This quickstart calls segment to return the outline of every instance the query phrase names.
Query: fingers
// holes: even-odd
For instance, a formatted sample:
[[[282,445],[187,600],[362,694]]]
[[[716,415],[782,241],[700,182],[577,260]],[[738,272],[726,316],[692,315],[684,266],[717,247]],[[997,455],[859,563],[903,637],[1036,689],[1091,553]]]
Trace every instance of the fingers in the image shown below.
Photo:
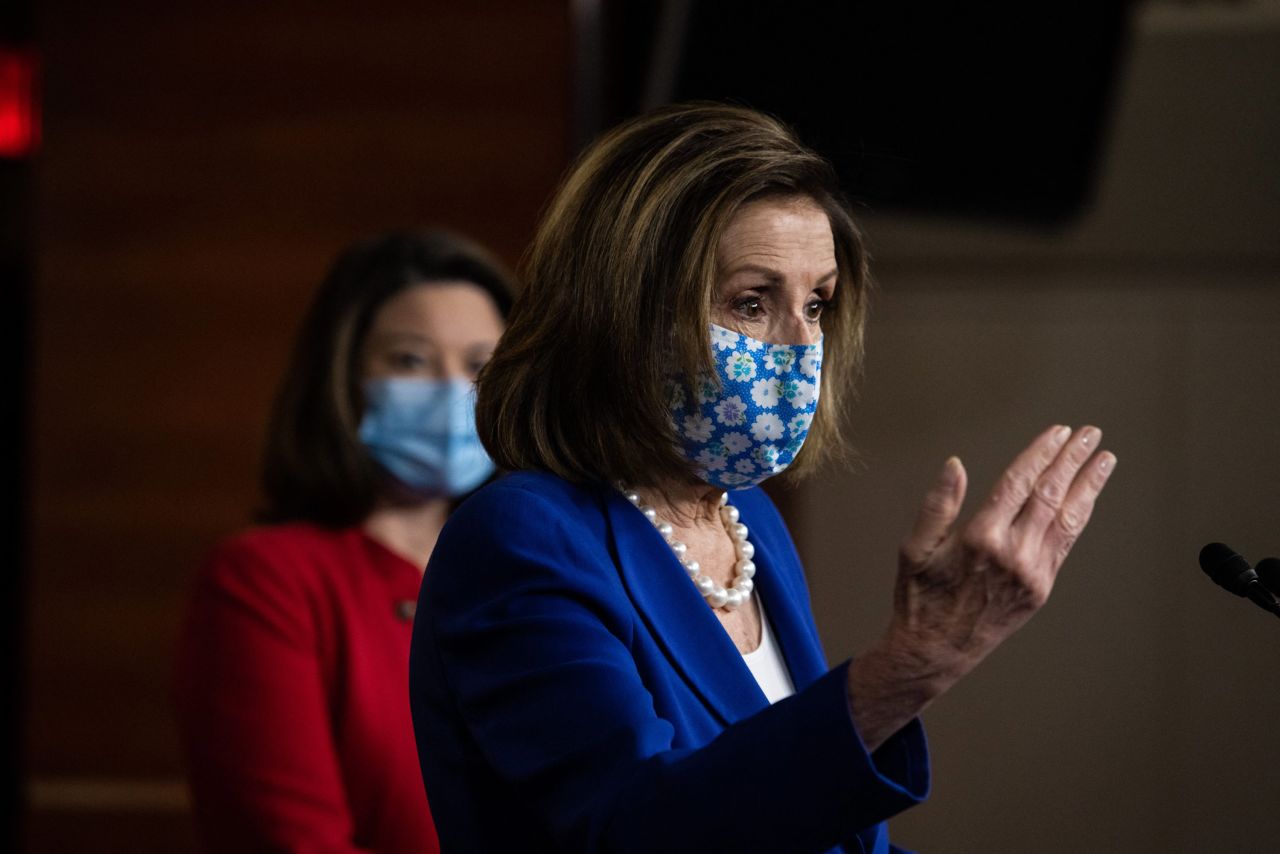
[[[901,548],[902,557],[911,564],[921,565],[946,538],[961,508],[967,487],[967,476],[964,468],[958,457],[949,457],[934,483],[926,494],[912,532]]]
[[[1081,468],[1098,448],[1102,433],[1094,426],[1084,426],[1075,431],[1059,452],[1051,465],[1041,473],[1014,521],[1015,533],[1020,541],[1038,545],[1062,509],[1067,496]]]
[[[1004,473],[994,489],[986,506],[975,516],[974,523],[977,528],[999,531],[1006,530],[1021,511],[1034,490],[1041,476],[1057,457],[1063,446],[1072,435],[1071,428],[1063,426],[1054,426],[1042,433],[1017,457]]]
[[[1091,458],[1074,479],[1060,509],[1055,515],[1043,536],[1042,552],[1051,557],[1054,573],[1058,569],[1090,519],[1096,500],[1116,466],[1117,459],[1110,451],[1104,451]]]

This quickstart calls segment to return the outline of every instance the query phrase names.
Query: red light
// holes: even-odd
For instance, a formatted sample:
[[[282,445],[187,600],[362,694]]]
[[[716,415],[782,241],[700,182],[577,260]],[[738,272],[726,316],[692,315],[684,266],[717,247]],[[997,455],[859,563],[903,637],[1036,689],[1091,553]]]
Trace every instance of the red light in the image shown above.
[[[37,59],[34,52],[4,48],[0,48],[0,158],[22,158],[30,155],[38,148],[40,131],[39,110],[36,98]]]

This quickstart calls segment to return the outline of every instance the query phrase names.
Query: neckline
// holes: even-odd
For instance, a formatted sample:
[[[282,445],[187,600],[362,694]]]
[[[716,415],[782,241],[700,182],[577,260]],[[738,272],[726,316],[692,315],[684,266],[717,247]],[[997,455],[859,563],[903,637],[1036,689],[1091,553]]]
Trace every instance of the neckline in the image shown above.
[[[366,551],[370,551],[382,556],[385,559],[378,562],[389,567],[393,564],[398,566],[403,570],[411,571],[419,579],[423,574],[426,567],[419,567],[409,558],[396,551],[364,529],[363,524],[357,524],[353,529],[356,536],[365,547]]]
[[[757,596],[756,601],[760,623],[760,636],[756,647],[752,651],[740,653],[745,660],[753,660],[758,657],[768,649],[776,646],[776,641],[773,635],[761,596]]]

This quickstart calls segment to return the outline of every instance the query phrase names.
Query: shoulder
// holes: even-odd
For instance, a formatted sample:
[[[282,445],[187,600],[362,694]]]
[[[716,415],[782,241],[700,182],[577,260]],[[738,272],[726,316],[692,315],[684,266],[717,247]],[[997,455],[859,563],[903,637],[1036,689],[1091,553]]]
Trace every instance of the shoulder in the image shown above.
[[[501,533],[505,538],[520,535],[538,538],[554,530],[592,528],[603,524],[604,510],[602,487],[572,483],[549,473],[525,471],[505,475],[472,495],[452,514],[442,534],[442,539]]]
[[[350,533],[350,528],[330,529],[307,522],[290,522],[252,527],[224,538],[214,549],[215,554],[220,552],[269,555],[292,551],[321,550],[332,548]]]
[[[592,505],[598,503],[601,487],[596,485],[574,483],[551,473],[535,471],[521,471],[505,474],[475,493],[463,503],[462,508],[478,503],[520,500],[535,500],[543,504],[568,508]]]
[[[330,529],[307,523],[287,523],[249,529],[223,539],[210,552],[201,570],[201,582],[207,586],[234,588],[242,593],[254,590],[271,590],[278,592],[311,588],[323,579],[348,566],[358,550],[352,547],[359,534],[350,528]]]
[[[250,528],[227,537],[218,542],[210,552],[209,558],[212,563],[226,562],[237,563],[288,564],[305,557],[330,554],[344,549],[352,534],[352,528],[331,529],[304,522],[295,522]]]
[[[508,585],[544,582],[550,584],[593,576],[612,575],[617,582],[609,549],[610,537],[604,487],[574,484],[547,473],[521,472],[508,474],[469,497],[450,517],[440,535],[426,572],[424,587],[440,592],[446,589],[480,590]]]

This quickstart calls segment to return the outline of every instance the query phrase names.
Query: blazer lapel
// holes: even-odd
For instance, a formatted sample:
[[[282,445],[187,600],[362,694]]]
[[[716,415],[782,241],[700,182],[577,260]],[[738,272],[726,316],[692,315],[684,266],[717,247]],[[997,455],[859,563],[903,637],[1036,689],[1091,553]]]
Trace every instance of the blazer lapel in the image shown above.
[[[615,490],[604,490],[604,502],[616,549],[615,557],[624,583],[635,606],[666,653],[673,667],[725,725],[730,724],[763,709],[769,704],[732,641],[690,581],[665,541],[649,522]]]

